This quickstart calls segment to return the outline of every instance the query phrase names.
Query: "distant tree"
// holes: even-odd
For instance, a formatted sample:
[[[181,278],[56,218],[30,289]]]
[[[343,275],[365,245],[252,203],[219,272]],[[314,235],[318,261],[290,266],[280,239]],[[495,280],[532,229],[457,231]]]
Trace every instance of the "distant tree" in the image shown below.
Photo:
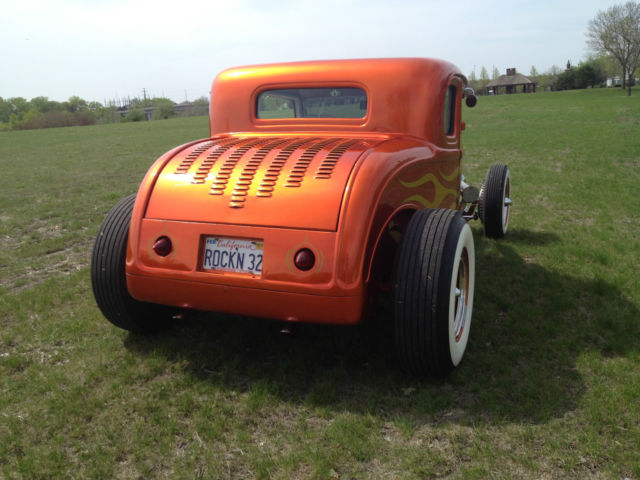
[[[600,83],[598,77],[597,73],[595,69],[592,65],[585,65],[579,67],[576,71],[575,88],[579,88],[594,87]]]
[[[125,116],[125,121],[130,122],[137,122],[146,120],[146,118],[145,113],[143,109],[139,107],[135,107],[131,109],[130,109],[126,117]]]
[[[9,130],[13,130],[19,125],[20,121],[19,116],[14,112],[13,111],[10,115],[8,125],[9,123]]]
[[[171,99],[158,97],[152,99],[151,102],[154,108],[153,119],[166,119],[175,116],[174,106],[175,104]]]
[[[34,108],[30,108],[29,110],[20,114],[16,113],[15,112],[11,114],[9,122],[9,128],[12,130],[19,130],[29,128],[28,125],[39,117],[44,115],[38,111]]]
[[[557,90],[568,90],[577,88],[576,86],[577,68],[569,68],[559,75],[557,79]]]
[[[541,90],[557,90],[558,86],[558,78],[562,71],[558,66],[554,65],[544,73],[538,76],[538,85]]]
[[[478,81],[474,70],[468,75],[467,79],[468,81],[467,86],[475,90],[479,89],[478,88]]]
[[[577,72],[576,84],[579,88],[583,88],[601,86],[605,82],[607,77],[605,69],[601,61],[597,59],[591,59],[579,65]]]
[[[562,73],[562,70],[557,65],[553,65],[549,70],[549,73],[552,75],[557,76]]]
[[[30,103],[31,107],[42,113],[46,113],[48,112],[57,110],[59,107],[59,103],[52,101],[50,101],[48,97],[44,96],[40,96],[31,99]]]
[[[10,115],[11,115],[12,111],[13,111],[12,106],[8,101],[5,101],[1,96],[0,98],[0,122],[4,123],[8,123]]]
[[[640,61],[640,3],[630,1],[622,5],[615,5],[604,11],[598,11],[595,18],[589,22],[587,33],[588,44],[593,50],[602,54],[607,53],[614,57],[620,65],[622,73],[623,88],[628,87],[628,95],[631,95],[631,81]]]
[[[12,130],[28,129],[33,128],[31,124],[35,122],[45,114],[42,113],[33,107],[25,113],[18,121],[14,121],[14,123],[12,126]]]
[[[110,123],[120,123],[123,119],[120,113],[115,106],[111,105],[111,106],[102,107],[98,108],[95,112],[96,118],[98,122],[103,124]]]
[[[470,84],[477,94],[483,95],[486,86],[489,82],[489,78],[486,67],[482,66],[480,72],[480,78],[476,77],[474,69],[470,78],[474,78],[474,81],[470,81]]]
[[[13,130],[15,127],[20,128],[23,119],[25,115],[31,108],[29,102],[22,97],[12,97],[0,102],[0,121],[8,124],[8,129]]]
[[[532,66],[529,74],[529,78],[535,81],[536,81],[539,75],[539,74],[535,66]]]
[[[604,71],[597,61],[592,60],[583,63],[578,67],[571,67],[560,74],[557,79],[557,87],[559,90],[580,89],[601,85],[606,79],[606,75]]]
[[[616,59],[610,55],[605,55],[592,56],[590,59],[596,61],[601,67],[605,73],[608,79],[617,76],[622,78],[621,69],[620,65]]]
[[[192,102],[190,102],[194,105],[207,105],[208,107],[209,102],[209,98],[204,96],[202,96],[200,97]]]
[[[495,66],[493,66],[492,76],[492,80],[495,80],[499,78],[500,74],[500,73],[497,67]]]
[[[79,112],[87,109],[88,107],[87,102],[81,98],[77,96],[72,96],[67,100],[68,107],[68,111],[72,112]]]
[[[22,97],[13,97],[6,100],[11,106],[12,112],[19,116],[24,115],[30,108],[29,102]]]
[[[43,114],[34,108],[31,108],[24,116],[22,120],[22,125],[25,126],[29,124],[37,119],[43,115]]]

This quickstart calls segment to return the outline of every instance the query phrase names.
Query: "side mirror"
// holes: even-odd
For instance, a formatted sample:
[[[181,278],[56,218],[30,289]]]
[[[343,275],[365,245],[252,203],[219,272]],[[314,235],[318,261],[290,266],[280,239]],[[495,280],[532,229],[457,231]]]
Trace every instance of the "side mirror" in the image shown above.
[[[477,98],[473,89],[468,87],[464,89],[464,94],[466,106],[471,108],[475,106],[477,103]]]

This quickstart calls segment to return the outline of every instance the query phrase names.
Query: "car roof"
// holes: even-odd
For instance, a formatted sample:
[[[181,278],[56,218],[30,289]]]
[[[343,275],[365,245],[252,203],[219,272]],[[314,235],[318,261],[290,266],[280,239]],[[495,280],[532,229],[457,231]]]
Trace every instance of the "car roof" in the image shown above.
[[[442,130],[441,122],[444,94],[453,77],[461,78],[462,83],[467,83],[457,67],[446,61],[428,58],[380,58],[374,59],[326,60],[243,66],[224,70],[214,80],[211,93],[210,122],[212,135],[236,132],[325,131],[392,133],[402,133],[428,138],[438,136]],[[314,118],[274,119],[256,119],[256,108],[257,95],[266,89],[326,87],[330,86],[355,87],[364,89],[368,98],[368,112],[364,119],[318,119]]]

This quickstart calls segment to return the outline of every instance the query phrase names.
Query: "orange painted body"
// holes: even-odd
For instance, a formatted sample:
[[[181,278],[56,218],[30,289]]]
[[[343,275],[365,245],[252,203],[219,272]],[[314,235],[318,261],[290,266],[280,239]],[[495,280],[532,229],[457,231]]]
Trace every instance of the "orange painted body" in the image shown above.
[[[460,101],[465,80],[456,67],[446,62],[426,59],[381,59],[298,63],[236,68],[220,73],[213,84],[210,111],[211,137],[178,147],[156,160],[139,188],[130,226],[126,271],[128,288],[134,299],[194,309],[217,311],[295,321],[341,324],[352,324],[361,321],[374,278],[372,264],[388,224],[402,212],[428,207],[458,208],[460,177]],[[259,119],[256,115],[257,97],[268,88],[358,87],[367,93],[367,112],[363,118],[319,118]],[[210,236],[232,239],[255,240],[263,245],[262,275],[222,272],[202,269],[206,238]],[[295,268],[293,255],[303,247],[315,253],[316,262],[308,272]],[[455,122],[445,134],[445,97],[450,86],[455,87]],[[173,247],[169,256],[158,256],[151,247],[160,236],[170,237]]]

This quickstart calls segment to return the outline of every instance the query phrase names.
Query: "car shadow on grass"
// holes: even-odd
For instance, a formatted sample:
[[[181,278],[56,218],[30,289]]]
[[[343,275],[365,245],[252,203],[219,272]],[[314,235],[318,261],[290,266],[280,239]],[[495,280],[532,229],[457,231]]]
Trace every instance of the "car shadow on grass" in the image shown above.
[[[639,311],[616,287],[602,280],[586,280],[563,275],[536,264],[534,259],[522,258],[513,247],[519,244],[542,245],[559,241],[554,234],[515,230],[507,241],[495,242],[476,235],[477,265],[474,317],[469,347],[461,366],[445,380],[416,378],[401,371],[395,359],[392,322],[393,304],[389,296],[382,297],[365,324],[354,327],[333,327],[313,325],[292,325],[260,319],[209,313],[198,313],[169,331],[150,337],[128,335],[125,346],[138,355],[159,354],[182,365],[196,381],[214,384],[220,388],[249,393],[255,389],[283,401],[343,411],[370,413],[384,418],[423,422],[454,421],[466,424],[482,422],[543,422],[574,409],[585,389],[584,382],[576,366],[581,356],[593,352],[602,356],[623,356],[637,347]]]

